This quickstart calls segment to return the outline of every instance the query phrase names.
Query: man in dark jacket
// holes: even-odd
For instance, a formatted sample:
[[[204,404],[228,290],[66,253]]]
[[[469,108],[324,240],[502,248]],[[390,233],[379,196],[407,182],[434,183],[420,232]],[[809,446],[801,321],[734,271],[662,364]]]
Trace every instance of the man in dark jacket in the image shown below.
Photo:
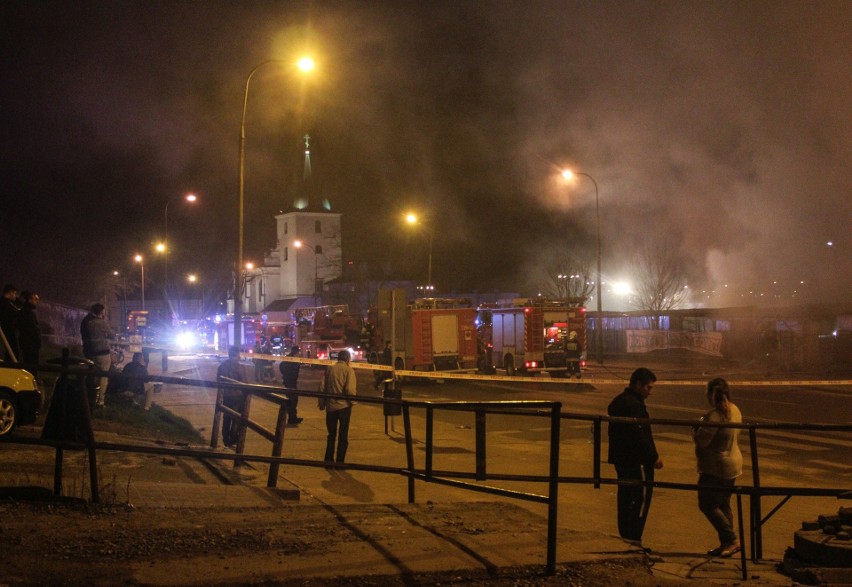
[[[618,480],[635,480],[653,483],[655,470],[664,467],[656,448],[650,425],[646,422],[610,422],[608,430],[609,440],[608,462],[615,465]],[[628,485],[619,485],[617,493],[619,535],[623,538],[641,543],[642,536],[652,497],[652,486]],[[656,381],[656,376],[648,368],[639,368],[632,373],[628,387],[608,405],[608,415],[615,417],[646,419],[650,417],[644,404]]]
[[[105,317],[105,306],[99,303],[92,305],[90,311],[81,321],[80,330],[83,347],[83,351],[85,358],[92,360],[96,368],[101,372],[108,373],[111,366],[110,341],[115,338]],[[106,388],[108,384],[108,377],[102,375],[99,379],[98,393],[95,401],[98,407],[103,407],[105,403]]]
[[[230,380],[225,382],[233,383],[233,381],[244,382],[245,378],[243,367],[240,361],[239,347],[231,346],[228,350],[228,359],[222,362],[217,369],[217,381]],[[235,447],[246,426],[229,414],[223,414],[222,427],[223,444],[227,447]],[[245,406],[245,395],[241,390],[220,388],[219,393],[222,397],[222,404],[242,414]]]
[[[16,287],[12,284],[8,284],[3,287],[2,298],[0,298],[0,326],[8,344],[8,348],[0,341],[0,349],[7,362],[11,362],[12,358],[9,353],[9,347],[15,356],[15,361],[21,361],[20,350],[18,344],[18,321],[20,310],[16,302],[18,292]]]
[[[279,368],[281,374],[284,387],[290,389],[296,390],[297,388],[300,369],[300,363],[295,361],[281,361]],[[297,416],[298,395],[288,394],[289,403],[287,420],[289,425],[296,426],[304,420]],[[300,347],[294,345],[289,352],[287,356],[293,358],[299,356]]]
[[[38,380],[38,368],[41,343],[41,331],[36,313],[36,309],[40,301],[39,295],[29,291],[23,291],[21,297],[23,302],[18,320],[19,324],[19,343],[22,355],[20,359],[25,369],[31,373]]]

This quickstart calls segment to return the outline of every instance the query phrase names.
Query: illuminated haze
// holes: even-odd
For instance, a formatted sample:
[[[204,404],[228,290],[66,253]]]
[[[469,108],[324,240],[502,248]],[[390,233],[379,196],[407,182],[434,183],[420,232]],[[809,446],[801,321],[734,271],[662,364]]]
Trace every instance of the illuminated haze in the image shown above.
[[[311,134],[314,171],[321,190],[343,216],[345,258],[367,263],[373,277],[425,279],[427,239],[402,223],[402,212],[415,208],[435,230],[434,273],[439,289],[538,291],[561,250],[594,251],[594,186],[581,176],[572,185],[558,180],[565,166],[593,175],[600,189],[604,279],[630,279],[631,255],[645,240],[671,234],[688,260],[690,289],[716,292],[708,305],[847,301],[852,290],[850,243],[852,137],[852,4],[831,1],[815,3],[666,2],[598,3],[547,2],[195,3],[3,3],[0,14],[5,24],[2,101],[4,176],[0,182],[5,210],[0,244],[7,253],[0,278],[59,298],[98,299],[91,286],[98,273],[122,265],[161,236],[165,202],[189,190],[200,194],[200,205],[188,211],[172,204],[169,228],[176,268],[199,270],[209,287],[226,288],[235,248],[239,124],[246,76],[256,64],[272,57],[294,60],[308,48],[319,62],[316,75],[308,81],[270,66],[252,79],[247,119],[246,188],[246,257],[258,259],[275,244],[273,215],[286,208],[301,177],[304,133]]]

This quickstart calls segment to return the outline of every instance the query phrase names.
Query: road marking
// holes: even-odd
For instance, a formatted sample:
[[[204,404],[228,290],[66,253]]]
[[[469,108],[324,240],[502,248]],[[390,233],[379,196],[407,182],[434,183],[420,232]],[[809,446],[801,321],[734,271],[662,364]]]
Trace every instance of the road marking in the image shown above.
[[[852,448],[852,441],[846,441],[829,437],[816,436],[809,434],[803,434],[790,431],[781,431],[758,429],[758,436],[775,436],[790,439],[797,439],[805,441],[825,444],[847,448]]]
[[[798,450],[806,452],[820,452],[830,450],[826,447],[811,446],[780,440],[765,438],[758,438],[758,449],[761,454],[765,452],[762,447],[766,445],[782,448]],[[654,433],[654,437],[666,438],[679,441],[692,443],[692,436],[686,433],[670,432]]]
[[[842,463],[834,461],[828,461],[813,459],[811,459],[807,462],[818,465],[831,468],[838,469],[844,474],[852,474],[852,466]]]

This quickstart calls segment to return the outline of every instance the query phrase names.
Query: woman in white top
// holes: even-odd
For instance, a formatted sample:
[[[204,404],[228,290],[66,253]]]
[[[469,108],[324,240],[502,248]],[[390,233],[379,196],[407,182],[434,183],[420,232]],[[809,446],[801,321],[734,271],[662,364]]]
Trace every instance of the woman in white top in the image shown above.
[[[709,551],[709,555],[728,557],[741,550],[741,546],[733,527],[733,517],[730,505],[732,490],[736,480],[742,473],[743,458],[737,442],[739,429],[731,427],[714,427],[708,424],[717,423],[742,423],[742,415],[737,406],[731,402],[728,384],[724,379],[716,378],[708,382],[707,399],[713,409],[702,417],[703,424],[695,429],[694,437],[699,476],[698,500],[700,509],[718,533],[720,546]]]

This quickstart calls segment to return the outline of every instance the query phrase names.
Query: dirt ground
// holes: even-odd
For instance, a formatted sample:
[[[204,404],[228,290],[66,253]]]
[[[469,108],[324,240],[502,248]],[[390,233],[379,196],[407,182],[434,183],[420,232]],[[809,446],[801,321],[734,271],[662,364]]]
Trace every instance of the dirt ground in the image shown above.
[[[371,546],[397,540],[393,552],[406,552],[405,562],[429,555],[414,537],[388,536],[391,526],[376,512],[366,512],[363,519],[355,519],[352,512],[340,512],[346,523],[320,525],[310,507],[298,506],[275,509],[138,509],[131,506],[95,506],[77,501],[46,503],[5,501],[0,506],[0,552],[4,553],[0,585],[18,586],[25,585],[242,585],[323,586],[466,585],[521,586],[560,585],[564,586],[687,585],[695,582],[667,581],[651,576],[648,559],[635,555],[559,566],[554,576],[544,576],[542,566],[520,567],[490,567],[462,572],[442,573],[429,572],[428,563],[409,566],[402,560],[396,561],[399,573],[382,575],[359,574],[359,560],[370,557]],[[396,514],[410,517],[412,523],[440,534],[444,540],[462,545],[462,537],[490,533],[489,525],[516,525],[511,509],[494,516],[485,516],[472,528],[452,507],[402,506]]]

